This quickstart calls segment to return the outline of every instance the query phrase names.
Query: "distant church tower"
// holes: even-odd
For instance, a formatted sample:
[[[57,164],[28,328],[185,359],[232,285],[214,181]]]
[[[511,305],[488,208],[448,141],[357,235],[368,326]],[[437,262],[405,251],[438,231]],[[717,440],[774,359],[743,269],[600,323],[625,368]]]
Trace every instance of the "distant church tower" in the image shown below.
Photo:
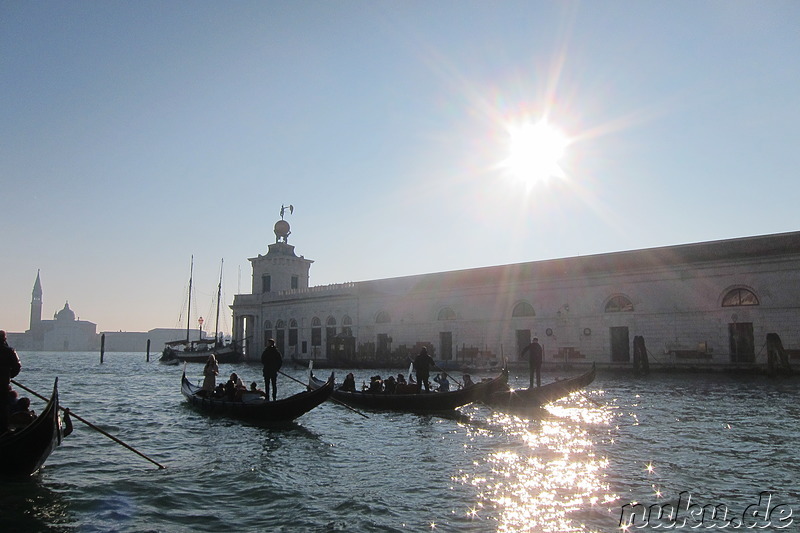
[[[42,311],[42,295],[43,293],[41,284],[39,271],[37,269],[37,277],[34,284],[32,292],[32,297],[30,315],[30,320],[29,329],[32,331],[37,331],[41,323]]]

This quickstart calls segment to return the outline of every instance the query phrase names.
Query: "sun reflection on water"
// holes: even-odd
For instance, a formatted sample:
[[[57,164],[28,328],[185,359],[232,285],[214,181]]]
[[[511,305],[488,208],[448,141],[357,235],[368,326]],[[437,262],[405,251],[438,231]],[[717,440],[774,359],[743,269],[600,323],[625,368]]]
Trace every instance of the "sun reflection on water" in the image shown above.
[[[591,436],[591,427],[610,427],[613,415],[610,409],[589,402],[579,396],[574,396],[549,406],[536,417],[532,419],[496,412],[491,415],[491,425],[501,429],[507,440],[488,452],[484,464],[475,464],[475,472],[464,472],[457,481],[474,486],[477,490],[477,500],[474,506],[466,510],[466,516],[479,521],[484,515],[497,519],[496,531],[505,532],[534,531],[561,532],[594,531],[584,523],[594,513],[604,514],[609,503],[620,498],[610,493],[609,485],[604,480],[604,472],[608,465],[608,459],[597,455]]]

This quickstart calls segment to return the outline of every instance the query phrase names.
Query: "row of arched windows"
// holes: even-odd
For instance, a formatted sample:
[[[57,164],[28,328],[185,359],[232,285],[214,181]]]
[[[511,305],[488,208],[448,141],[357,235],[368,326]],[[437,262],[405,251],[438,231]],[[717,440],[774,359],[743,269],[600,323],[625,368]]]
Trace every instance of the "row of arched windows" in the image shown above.
[[[721,307],[748,306],[760,305],[759,299],[751,290],[739,287],[732,289],[726,293],[721,302]],[[617,294],[609,298],[606,303],[604,309],[605,313],[626,312],[634,312],[634,305],[626,295]],[[516,304],[512,311],[512,318],[529,317],[535,316],[534,308],[530,303],[523,301]],[[454,320],[458,317],[452,307],[444,307],[438,313],[437,320],[441,321]],[[342,335],[352,336],[352,319],[346,314],[342,319]],[[326,333],[330,336],[336,335],[337,323],[335,317],[329,316],[326,320]],[[316,331],[321,335],[322,323],[319,317],[313,317],[311,321],[312,339],[316,339]],[[382,311],[376,315],[375,323],[380,324],[391,323],[391,318],[388,312]],[[299,328],[296,319],[290,319],[288,323],[290,335]],[[277,320],[275,324],[275,330],[282,330],[286,329],[286,323],[282,320]],[[273,329],[271,321],[267,320],[264,324],[264,330],[269,332]]]

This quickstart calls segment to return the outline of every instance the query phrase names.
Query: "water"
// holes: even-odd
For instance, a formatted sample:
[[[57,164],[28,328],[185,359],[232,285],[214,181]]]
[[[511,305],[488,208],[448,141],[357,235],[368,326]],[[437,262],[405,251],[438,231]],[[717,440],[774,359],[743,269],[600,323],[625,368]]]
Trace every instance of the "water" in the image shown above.
[[[181,367],[145,362],[144,354],[107,354],[102,365],[97,353],[20,353],[24,370],[16,380],[44,394],[58,375],[62,404],[167,467],[163,470],[75,420],[75,431],[49,458],[44,469],[30,480],[0,486],[0,529],[4,531],[102,532],[303,531],[500,531],[604,532],[618,530],[624,504],[678,504],[682,493],[700,505],[721,505],[739,517],[765,490],[773,493],[771,505],[782,504],[794,513],[787,531],[800,531],[800,391],[800,379],[775,380],[724,376],[654,375],[641,380],[601,373],[587,391],[556,402],[532,420],[509,416],[478,405],[460,409],[468,419],[396,413],[368,413],[369,420],[329,401],[286,427],[270,428],[195,413],[186,406],[179,389]],[[235,370],[248,382],[260,377],[259,366],[222,365],[221,376]],[[279,395],[298,393],[302,386],[279,376]],[[198,381],[202,366],[188,365],[188,375]],[[575,373],[545,372],[543,382]],[[527,375],[510,376],[513,384],[526,386]],[[286,372],[305,381],[304,371],[286,368]],[[376,371],[355,371],[359,382]],[[40,411],[44,403],[34,398],[33,407]]]

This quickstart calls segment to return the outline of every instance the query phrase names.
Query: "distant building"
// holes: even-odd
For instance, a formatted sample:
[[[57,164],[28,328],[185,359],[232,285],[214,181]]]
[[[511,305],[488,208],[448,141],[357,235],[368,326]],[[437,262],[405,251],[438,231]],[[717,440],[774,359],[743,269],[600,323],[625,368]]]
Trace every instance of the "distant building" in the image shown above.
[[[546,362],[580,361],[622,366],[631,364],[633,337],[643,336],[652,364],[674,366],[730,366],[766,363],[765,335],[777,332],[795,363],[800,353],[800,282],[800,232],[789,233],[514,264],[318,287],[308,286],[311,261],[295,254],[294,247],[288,244],[289,225],[282,219],[275,226],[276,243],[268,246],[268,253],[250,259],[253,274],[251,294],[237,294],[233,301],[234,339],[244,342],[247,360],[256,360],[268,338],[273,338],[286,357],[371,364],[382,361],[405,362],[425,344],[438,361],[458,363],[505,358],[519,362],[521,349],[537,336],[544,348]]]
[[[86,321],[78,320],[67,302],[61,310],[55,313],[53,320],[42,320],[43,294],[39,272],[38,271],[32,293],[29,329],[25,333],[24,346],[16,346],[20,349],[43,351],[86,351],[98,349],[99,345],[96,330],[96,324]]]
[[[94,351],[100,349],[101,335],[105,335],[104,350],[111,352],[145,352],[147,348],[147,341],[150,340],[151,353],[160,352],[168,341],[184,338],[186,334],[185,329],[173,329],[159,328],[144,332],[105,332],[98,334],[94,323],[77,319],[76,315],[67,302],[61,310],[55,313],[53,320],[42,320],[43,294],[40,275],[38,271],[32,292],[29,329],[24,333],[8,333],[9,343],[18,350],[68,352]]]

